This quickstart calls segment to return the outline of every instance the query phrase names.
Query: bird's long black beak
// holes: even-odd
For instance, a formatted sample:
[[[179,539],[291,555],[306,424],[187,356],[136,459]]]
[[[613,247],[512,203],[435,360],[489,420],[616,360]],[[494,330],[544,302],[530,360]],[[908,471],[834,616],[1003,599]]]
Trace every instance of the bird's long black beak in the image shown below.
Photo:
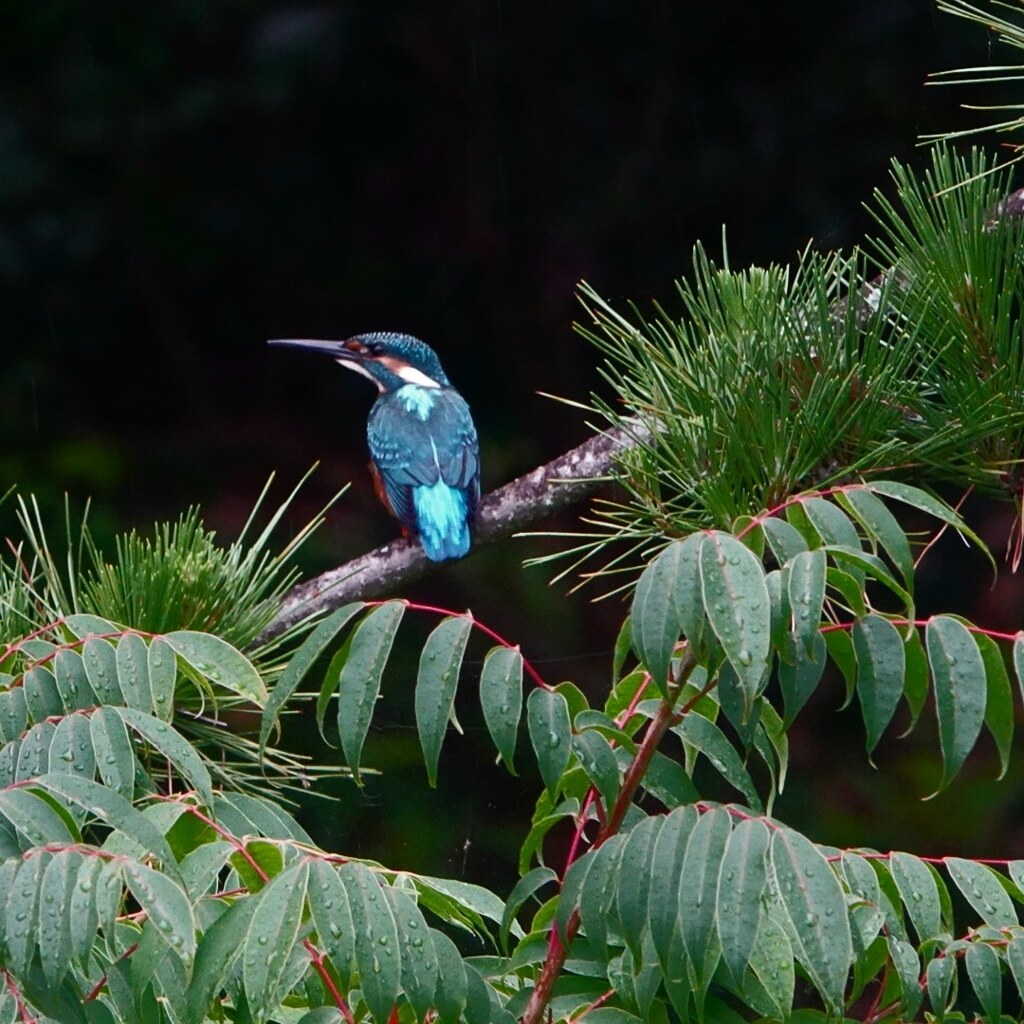
[[[302,339],[269,339],[267,343],[271,345],[292,347],[318,351],[336,358],[345,358],[354,362],[356,357],[352,352],[344,347],[344,341],[334,340]]]

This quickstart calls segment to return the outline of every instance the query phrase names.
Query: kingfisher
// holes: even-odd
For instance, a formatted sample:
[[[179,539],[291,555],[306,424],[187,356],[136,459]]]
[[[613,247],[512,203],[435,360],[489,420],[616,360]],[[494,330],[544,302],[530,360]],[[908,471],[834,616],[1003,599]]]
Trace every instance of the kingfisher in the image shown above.
[[[372,331],[343,340],[275,339],[267,343],[319,351],[333,357],[340,365],[369,378],[380,392],[370,411],[367,426],[370,466],[378,497],[400,523],[405,534],[418,537],[427,557],[434,561],[462,558],[469,551],[480,498],[480,472],[478,438],[467,402],[452,386],[434,350],[418,338],[402,333]]]

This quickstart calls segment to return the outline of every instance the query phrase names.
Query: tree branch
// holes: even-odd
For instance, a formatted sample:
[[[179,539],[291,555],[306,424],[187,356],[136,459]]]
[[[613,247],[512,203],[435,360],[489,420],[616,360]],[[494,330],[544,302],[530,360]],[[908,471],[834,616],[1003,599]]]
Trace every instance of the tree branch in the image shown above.
[[[631,447],[650,436],[650,430],[637,420],[627,425],[600,433],[568,452],[485,496],[481,502],[474,542],[476,546],[489,543],[530,526],[554,512],[583,499],[609,480],[615,452]],[[332,610],[352,600],[372,600],[391,594],[427,574],[435,564],[427,559],[417,541],[398,539],[296,586],[283,599],[277,614],[255,643],[267,642],[310,615]]]

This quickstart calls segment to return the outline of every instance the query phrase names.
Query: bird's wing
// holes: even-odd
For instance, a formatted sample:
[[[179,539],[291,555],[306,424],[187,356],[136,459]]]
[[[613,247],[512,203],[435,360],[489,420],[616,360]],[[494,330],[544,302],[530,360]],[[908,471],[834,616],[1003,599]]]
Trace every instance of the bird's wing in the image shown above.
[[[457,392],[443,388],[435,395],[428,416],[424,419],[407,408],[400,398],[392,394],[382,395],[374,405],[368,424],[368,438],[371,456],[379,471],[388,497],[397,518],[409,529],[416,529],[411,491],[413,487],[434,484],[441,478],[448,486],[468,491],[471,514],[475,514],[479,493],[479,459],[477,437],[467,404]]]

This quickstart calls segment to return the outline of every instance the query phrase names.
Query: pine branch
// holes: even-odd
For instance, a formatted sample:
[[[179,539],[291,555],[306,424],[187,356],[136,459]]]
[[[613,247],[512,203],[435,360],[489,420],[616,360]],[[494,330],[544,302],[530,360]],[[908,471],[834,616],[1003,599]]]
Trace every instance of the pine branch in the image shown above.
[[[649,429],[634,421],[628,425],[595,435],[577,447],[483,497],[475,535],[475,546],[489,543],[530,526],[554,512],[586,498],[609,479],[615,453],[648,438]],[[333,610],[350,601],[376,599],[394,593],[428,573],[433,566],[416,541],[398,539],[296,586],[285,596],[276,616],[254,643],[265,643],[309,616]]]
[[[552,513],[584,499],[609,480],[615,453],[644,442],[651,436],[651,427],[630,419],[620,426],[601,433],[561,456],[487,495],[482,501],[476,532],[475,545],[487,544],[528,527]],[[378,599],[398,591],[427,574],[433,567],[417,542],[399,539],[296,586],[285,596],[274,619],[254,643],[258,645],[270,641],[309,616],[331,611],[350,601]],[[856,318],[866,320],[877,308],[877,295],[888,271],[862,286],[860,294],[839,300],[834,307],[836,317],[843,317],[848,301],[856,303]],[[1011,193],[994,209],[990,223],[993,227],[1000,219],[1017,219],[1024,216],[1024,188]]]

